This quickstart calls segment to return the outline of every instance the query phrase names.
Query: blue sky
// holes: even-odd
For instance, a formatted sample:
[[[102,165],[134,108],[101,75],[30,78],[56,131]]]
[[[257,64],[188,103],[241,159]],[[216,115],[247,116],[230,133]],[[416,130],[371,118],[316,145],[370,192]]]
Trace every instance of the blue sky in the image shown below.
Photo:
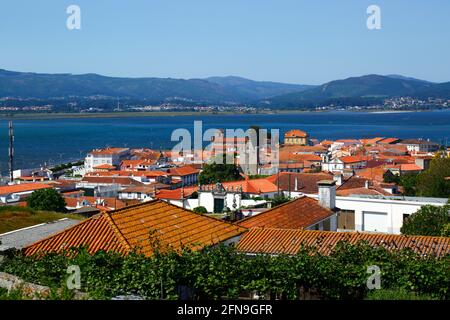
[[[421,1],[403,0],[321,0],[88,0],[42,0],[36,1],[2,0],[0,4],[0,68],[21,71],[60,73],[96,73],[113,76],[195,78],[213,76],[236,75],[258,80],[266,80],[295,83],[317,84],[336,79],[372,73],[385,74],[395,73],[438,82],[450,81],[450,0]],[[382,30],[368,30],[366,26],[367,7],[373,3],[381,7]],[[81,30],[67,30],[66,25],[66,9],[71,3],[81,7]]]

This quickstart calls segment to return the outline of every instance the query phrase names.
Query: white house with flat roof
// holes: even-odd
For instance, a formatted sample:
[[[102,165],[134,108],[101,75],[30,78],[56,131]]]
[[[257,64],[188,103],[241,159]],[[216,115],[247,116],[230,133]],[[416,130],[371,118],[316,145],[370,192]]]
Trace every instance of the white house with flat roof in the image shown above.
[[[338,216],[338,231],[382,232],[380,233],[399,234],[404,220],[410,215],[418,211],[421,207],[426,205],[443,206],[447,203],[448,199],[442,198],[409,197],[397,196],[379,196],[357,195],[353,195],[348,197],[336,196],[336,207],[340,209]],[[312,197],[317,197],[317,195],[309,195]]]

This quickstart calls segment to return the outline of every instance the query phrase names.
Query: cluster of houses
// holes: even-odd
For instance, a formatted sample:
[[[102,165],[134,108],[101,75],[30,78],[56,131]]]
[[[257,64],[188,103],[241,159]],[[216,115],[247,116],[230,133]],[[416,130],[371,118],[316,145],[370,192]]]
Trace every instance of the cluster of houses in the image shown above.
[[[138,243],[145,254],[151,255],[151,246],[146,244],[149,230],[156,230],[155,236],[166,245],[177,248],[180,244],[193,245],[200,250],[203,246],[221,243],[236,243],[240,251],[251,253],[295,253],[303,243],[312,245],[326,239],[328,249],[344,238],[354,242],[360,239],[395,247],[407,246],[414,242],[417,248],[423,245],[427,252],[435,250],[438,246],[446,252],[450,251],[450,240],[446,238],[409,237],[407,242],[400,232],[403,221],[423,205],[444,206],[449,199],[408,197],[403,196],[401,187],[384,181],[386,175],[403,175],[426,170],[440,145],[424,140],[404,140],[393,138],[351,139],[317,141],[301,130],[293,130],[286,133],[279,150],[279,162],[275,172],[264,172],[266,163],[258,168],[259,177],[254,178],[242,172],[241,179],[204,185],[198,183],[204,164],[191,161],[195,152],[173,156],[170,151],[158,151],[147,149],[109,148],[93,150],[87,154],[83,168],[78,170],[77,177],[68,175],[55,179],[45,170],[36,170],[23,176],[16,174],[16,183],[0,187],[0,201],[2,205],[26,205],[25,198],[37,189],[54,188],[65,198],[67,212],[85,215],[87,219],[68,228],[64,222],[58,233],[42,240],[35,237],[22,246],[28,255],[42,250],[59,251],[69,246],[88,245],[92,251],[103,249],[124,252],[132,250]],[[291,200],[280,205],[273,204],[282,196]],[[140,226],[141,233],[131,232],[133,223]],[[227,147],[222,151],[235,153],[236,149]],[[207,214],[193,213],[201,207]],[[236,138],[233,143],[246,143]],[[94,235],[88,230],[96,230]]]

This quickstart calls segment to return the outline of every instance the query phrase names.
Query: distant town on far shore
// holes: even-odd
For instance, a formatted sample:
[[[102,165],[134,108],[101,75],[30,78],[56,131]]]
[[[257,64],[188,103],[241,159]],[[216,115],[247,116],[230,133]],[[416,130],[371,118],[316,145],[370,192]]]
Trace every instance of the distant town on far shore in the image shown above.
[[[450,105],[450,82],[437,83],[396,75],[369,75],[332,81],[321,85],[301,85],[249,80],[238,77],[213,77],[202,79],[122,78],[113,78],[92,74],[83,75],[26,73],[0,70],[0,114],[11,115],[23,113],[48,113],[61,112],[70,113],[177,112],[232,112],[244,113],[267,112],[282,110],[306,110],[310,111],[343,110],[415,110],[448,109]]]

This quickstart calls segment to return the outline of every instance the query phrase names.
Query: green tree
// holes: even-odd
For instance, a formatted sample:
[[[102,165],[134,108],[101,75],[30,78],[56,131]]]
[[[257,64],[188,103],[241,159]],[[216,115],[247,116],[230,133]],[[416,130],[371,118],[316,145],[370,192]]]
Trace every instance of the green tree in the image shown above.
[[[194,207],[193,212],[200,214],[205,214],[207,213],[207,209],[203,206],[199,206],[195,208]]]
[[[417,181],[417,194],[421,196],[430,197],[448,197],[450,194],[450,180],[445,179],[450,176],[450,157],[445,157],[442,153],[438,153],[435,158],[431,161],[429,169],[428,169],[420,174]]]
[[[414,173],[409,173],[401,176],[399,184],[403,187],[403,194],[407,196],[416,196],[417,192],[417,186],[419,175],[420,174]]]
[[[62,196],[54,189],[41,189],[33,192],[27,199],[27,203],[30,208],[37,210],[53,211],[60,212],[64,212],[66,204]]]
[[[292,199],[289,197],[287,197],[282,193],[283,194],[275,195],[272,201],[272,207],[275,207],[287,202],[291,201]]]
[[[224,162],[220,164],[214,162],[211,164],[206,164],[200,174],[198,179],[200,184],[211,184],[219,182],[242,180],[244,178],[240,174],[238,166],[234,164],[228,164]]]
[[[439,236],[442,235],[447,224],[450,223],[450,218],[449,214],[450,206],[448,205],[441,207],[426,205],[427,206],[422,206],[419,210],[411,215],[405,220],[401,229],[401,233],[407,235]]]
[[[389,183],[394,183],[399,184],[401,179],[400,180],[400,176],[392,173],[389,169],[388,171],[387,171],[383,174],[383,178],[384,182]]]

